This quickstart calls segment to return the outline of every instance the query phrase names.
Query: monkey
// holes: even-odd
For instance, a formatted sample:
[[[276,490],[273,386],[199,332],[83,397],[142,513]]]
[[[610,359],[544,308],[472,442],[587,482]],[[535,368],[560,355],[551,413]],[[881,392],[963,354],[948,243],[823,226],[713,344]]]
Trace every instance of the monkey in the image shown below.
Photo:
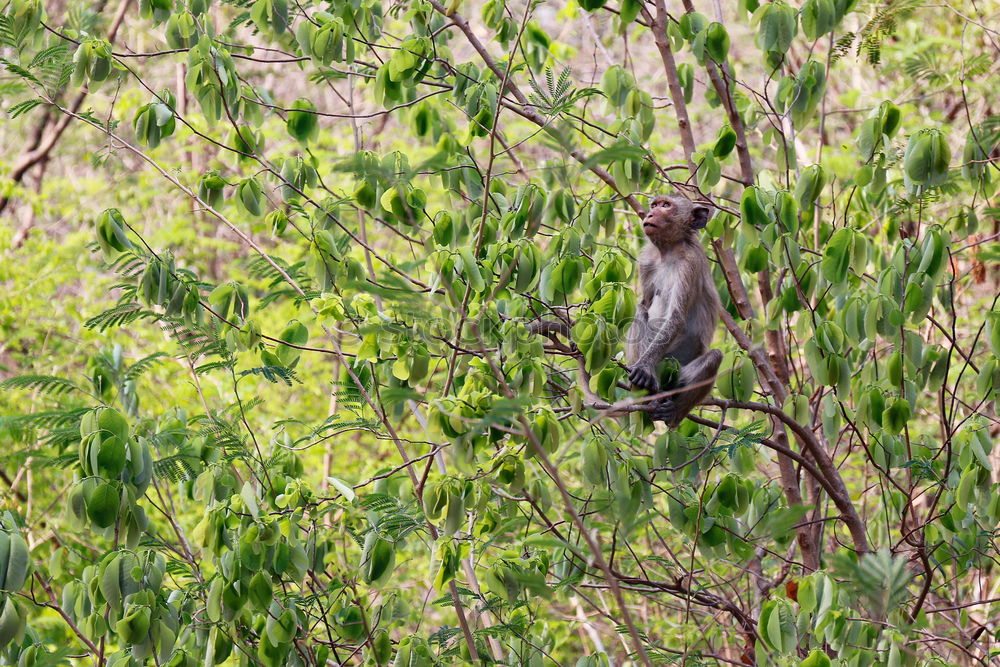
[[[721,351],[709,348],[718,322],[721,303],[711,273],[709,261],[697,237],[697,230],[705,227],[712,213],[709,207],[677,195],[667,196],[662,195],[654,198],[641,224],[648,240],[638,260],[641,298],[626,338],[626,359],[631,386],[653,394],[669,390],[675,392],[657,401],[650,411],[651,418],[674,428],[709,394],[722,359]],[[669,386],[661,386],[658,365],[666,358],[674,358],[681,368],[677,380]]]

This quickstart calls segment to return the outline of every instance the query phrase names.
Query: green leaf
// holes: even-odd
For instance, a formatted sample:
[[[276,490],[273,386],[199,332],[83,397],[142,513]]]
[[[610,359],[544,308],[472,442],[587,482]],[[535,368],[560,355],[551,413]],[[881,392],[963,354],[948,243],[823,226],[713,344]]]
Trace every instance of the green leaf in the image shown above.
[[[805,659],[800,662],[800,667],[832,667],[832,661],[824,652],[818,649],[814,649]]]
[[[798,642],[798,635],[795,623],[795,616],[789,604],[782,600],[771,600],[762,607],[759,623],[759,630],[761,638],[768,647],[780,654],[792,652]]]
[[[737,136],[734,130],[727,124],[721,127],[717,136],[716,142],[712,148],[712,152],[717,158],[722,159],[729,155],[732,151],[736,144]]]
[[[11,119],[15,119],[20,116],[29,112],[38,106],[42,104],[42,101],[37,99],[30,99],[11,106],[6,110]]]
[[[833,30],[840,18],[837,14],[837,8],[833,0],[806,0],[800,11],[803,31],[808,40],[815,40]]]
[[[622,0],[619,11],[619,18],[623,25],[631,24],[638,16],[641,10],[642,5],[641,0]]]
[[[331,476],[329,476],[325,479],[350,502],[354,502],[356,495],[353,488],[348,484],[338,478]]]
[[[236,202],[239,208],[249,215],[255,217],[260,216],[263,210],[263,192],[258,182],[253,177],[242,181],[238,184],[236,192]]]
[[[743,192],[740,206],[741,216],[743,223],[759,228],[766,226],[770,221],[759,202],[758,195],[758,187],[751,186],[746,188]]]
[[[801,171],[795,192],[795,196],[800,210],[805,211],[811,209],[817,199],[825,186],[827,178],[825,171],[820,165],[813,165]]]
[[[882,418],[882,422],[886,431],[894,435],[898,435],[902,432],[911,416],[911,411],[909,402],[904,398],[896,398],[884,411]]]
[[[305,98],[300,98],[293,103],[292,109],[288,113],[286,124],[286,128],[290,136],[300,142],[305,143],[315,139],[319,132],[318,118],[315,106],[311,101]]]
[[[824,249],[820,267],[823,276],[832,283],[837,284],[844,282],[847,277],[851,262],[855,236],[855,232],[847,227],[835,231]]]
[[[102,482],[92,492],[86,502],[88,516],[94,524],[100,528],[107,528],[113,525],[117,521],[120,505],[120,493],[115,482]]]
[[[277,602],[273,602],[269,611],[265,627],[268,639],[275,645],[285,644],[290,641],[296,632],[297,626],[297,619],[294,611],[290,608],[281,609]]]
[[[706,28],[705,49],[710,58],[715,61],[721,63],[726,61],[730,46],[730,39],[728,33],[723,25],[717,22],[713,22]]]
[[[698,178],[699,188],[703,190],[707,190],[713,187],[718,183],[721,176],[721,166],[712,151],[707,151],[702,157],[698,165]]]
[[[294,320],[287,325],[278,336],[279,340],[284,342],[277,345],[275,354],[282,364],[289,368],[294,368],[303,352],[295,346],[304,346],[308,341],[309,337],[308,330],[301,322]]]
[[[794,9],[781,0],[777,0],[762,5],[753,13],[752,22],[758,26],[757,44],[763,51],[786,54],[797,31],[797,15]]]
[[[910,138],[904,156],[904,170],[908,178],[914,183],[921,185],[933,185],[942,183],[947,179],[949,163],[951,158],[950,148],[942,132],[936,129],[922,129],[913,134]]]
[[[370,532],[366,537],[360,565],[366,584],[378,587],[386,583],[392,575],[395,559],[395,548],[393,544],[381,538],[375,532]]]

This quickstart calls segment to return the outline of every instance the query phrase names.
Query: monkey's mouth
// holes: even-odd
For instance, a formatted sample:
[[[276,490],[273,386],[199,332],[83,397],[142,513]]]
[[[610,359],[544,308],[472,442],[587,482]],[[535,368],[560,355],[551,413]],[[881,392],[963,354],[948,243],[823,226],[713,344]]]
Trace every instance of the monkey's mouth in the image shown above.
[[[658,229],[659,226],[652,222],[646,221],[642,222],[642,226],[644,230],[648,230],[652,229],[653,230]]]

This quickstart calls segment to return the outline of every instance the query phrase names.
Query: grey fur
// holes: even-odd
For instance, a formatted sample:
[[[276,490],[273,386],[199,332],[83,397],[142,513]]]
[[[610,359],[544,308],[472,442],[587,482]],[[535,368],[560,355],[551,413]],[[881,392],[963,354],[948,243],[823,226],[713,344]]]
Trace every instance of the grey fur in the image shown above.
[[[711,274],[709,261],[697,237],[696,230],[704,226],[710,216],[710,208],[675,195],[655,197],[642,223],[649,240],[639,259],[639,273],[642,295],[627,340],[626,354],[633,386],[654,393],[661,391],[656,373],[658,364],[667,357],[674,357],[681,366],[681,376],[673,394],[658,401],[651,415],[674,428],[710,392],[722,357],[720,351],[709,349],[718,320],[721,305]]]

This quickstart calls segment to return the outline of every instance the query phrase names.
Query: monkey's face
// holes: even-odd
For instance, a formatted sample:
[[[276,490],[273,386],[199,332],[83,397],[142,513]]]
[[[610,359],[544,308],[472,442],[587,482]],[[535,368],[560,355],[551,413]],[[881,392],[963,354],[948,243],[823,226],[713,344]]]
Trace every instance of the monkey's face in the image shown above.
[[[642,223],[644,232],[651,241],[658,246],[666,246],[681,242],[692,235],[694,230],[704,228],[710,218],[710,210],[708,206],[692,202],[678,195],[655,197]]]

